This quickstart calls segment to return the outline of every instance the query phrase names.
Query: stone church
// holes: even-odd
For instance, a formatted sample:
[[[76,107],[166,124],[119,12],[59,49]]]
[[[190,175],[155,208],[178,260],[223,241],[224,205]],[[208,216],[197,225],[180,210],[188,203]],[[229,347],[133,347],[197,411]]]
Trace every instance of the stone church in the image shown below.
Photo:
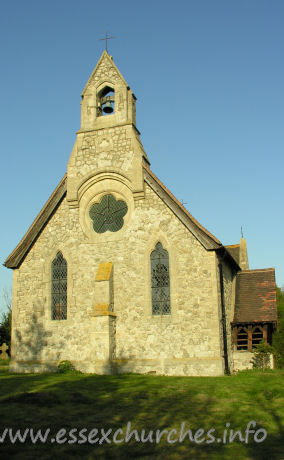
[[[136,124],[136,97],[108,53],[104,51],[87,83],[82,95],[81,108],[81,124],[67,167],[66,173],[20,242],[5,262],[6,267],[13,269],[13,296],[11,370],[19,372],[53,371],[61,360],[70,360],[80,371],[101,374],[121,372],[152,373],[168,375],[216,376],[251,366],[252,349],[262,340],[269,343],[277,322],[277,314],[274,269],[249,270],[246,243],[242,237],[240,244],[225,246],[193,217],[151,170],[149,160],[141,142]]]

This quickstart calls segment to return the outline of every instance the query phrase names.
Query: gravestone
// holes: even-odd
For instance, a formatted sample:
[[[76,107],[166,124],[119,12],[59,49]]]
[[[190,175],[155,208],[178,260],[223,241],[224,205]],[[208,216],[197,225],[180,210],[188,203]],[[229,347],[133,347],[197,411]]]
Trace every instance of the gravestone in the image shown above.
[[[0,345],[0,350],[2,353],[0,355],[0,359],[8,359],[9,357],[7,353],[8,347],[6,344],[7,343],[3,343],[1,347]]]

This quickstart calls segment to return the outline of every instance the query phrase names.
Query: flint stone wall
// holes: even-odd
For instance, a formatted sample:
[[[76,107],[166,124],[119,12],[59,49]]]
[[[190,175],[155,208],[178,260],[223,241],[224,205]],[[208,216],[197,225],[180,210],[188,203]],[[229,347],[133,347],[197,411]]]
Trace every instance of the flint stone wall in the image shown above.
[[[206,250],[173,214],[149,186],[145,184],[145,198],[135,202],[135,208],[121,237],[102,245],[91,242],[81,229],[78,216],[78,208],[70,209],[64,199],[30,251],[19,269],[14,271],[13,327],[12,371],[38,371],[53,369],[60,360],[69,360],[86,372],[108,373],[113,372],[153,372],[170,375],[221,375],[223,371],[223,361],[221,353],[220,323],[217,286],[216,254]],[[171,291],[171,316],[151,316],[151,301],[150,254],[159,240],[169,252]],[[68,305],[67,320],[51,320],[51,262],[60,250],[68,263]],[[100,262],[113,262],[113,286],[115,318],[103,318],[104,323],[100,317],[92,317],[93,307],[95,303],[95,276]],[[111,362],[106,358],[104,346],[108,333],[111,339]],[[105,337],[104,342],[98,341],[98,333]]]

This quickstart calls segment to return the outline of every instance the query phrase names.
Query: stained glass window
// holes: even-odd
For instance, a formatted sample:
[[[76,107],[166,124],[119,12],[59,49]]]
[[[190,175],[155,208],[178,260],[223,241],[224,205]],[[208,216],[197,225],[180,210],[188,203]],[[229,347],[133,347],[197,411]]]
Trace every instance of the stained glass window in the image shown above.
[[[100,202],[92,205],[89,212],[90,217],[93,222],[93,228],[96,233],[103,233],[107,231],[115,232],[119,230],[123,227],[124,222],[123,218],[126,214],[128,210],[127,204],[122,200],[116,200],[113,195],[109,194],[103,196]]]
[[[151,254],[151,273],[152,307],[152,315],[168,315],[171,313],[170,300],[170,287],[169,264],[169,256],[167,251],[165,250],[160,242],[158,242],[154,250]]]
[[[52,320],[67,320],[67,264],[61,252],[58,252],[56,257],[52,263]]]

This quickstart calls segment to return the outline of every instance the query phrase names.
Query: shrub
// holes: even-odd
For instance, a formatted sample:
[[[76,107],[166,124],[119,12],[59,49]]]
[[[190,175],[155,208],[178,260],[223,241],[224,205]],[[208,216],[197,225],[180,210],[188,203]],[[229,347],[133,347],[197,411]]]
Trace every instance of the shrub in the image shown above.
[[[57,365],[57,369],[59,373],[72,373],[77,372],[75,368],[71,362],[67,360],[63,361],[62,361]]]
[[[273,352],[273,348],[268,344],[267,344],[262,341],[262,342],[258,344],[254,351],[254,355],[251,362],[252,362],[254,368],[260,369],[265,370],[263,369],[268,369],[270,366],[270,357]]]
[[[5,342],[8,347],[8,354],[10,354],[11,338],[11,324],[12,310],[11,297],[8,289],[4,289],[3,293],[3,297],[6,311],[5,313],[2,313],[0,321],[0,345],[4,344]]]

